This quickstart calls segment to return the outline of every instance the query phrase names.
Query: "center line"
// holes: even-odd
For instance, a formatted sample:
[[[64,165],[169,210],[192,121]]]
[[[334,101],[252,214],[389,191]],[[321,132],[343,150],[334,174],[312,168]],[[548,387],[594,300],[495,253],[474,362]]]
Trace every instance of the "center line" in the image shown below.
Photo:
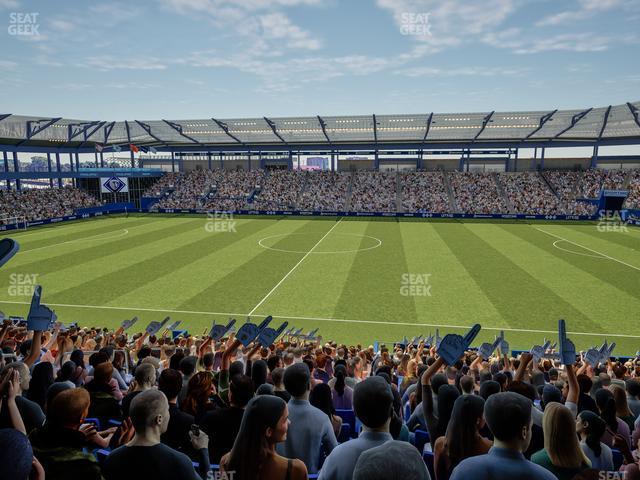
[[[288,277],[314,250],[333,230],[342,221],[343,217],[340,218],[324,235],[289,271],[267,294],[248,314],[250,317],[265,301]]]

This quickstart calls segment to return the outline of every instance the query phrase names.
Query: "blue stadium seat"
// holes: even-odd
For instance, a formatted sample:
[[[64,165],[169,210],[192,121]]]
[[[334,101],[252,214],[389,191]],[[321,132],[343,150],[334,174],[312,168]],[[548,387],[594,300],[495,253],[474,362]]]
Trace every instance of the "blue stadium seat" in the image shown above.
[[[349,440],[350,440],[351,430],[351,425],[347,423],[343,423],[341,427],[341,429],[337,439],[339,443],[343,443]]]
[[[122,424],[122,421],[117,420],[113,419],[109,419],[111,420],[108,420],[108,428],[121,426],[120,425]]]
[[[421,455],[424,449],[425,444],[430,441],[429,434],[427,431],[421,430],[419,429],[415,431],[415,436],[414,445],[418,450]]]
[[[434,456],[433,452],[424,452],[422,455],[426,466],[432,479],[435,479],[434,462]]]
[[[97,449],[92,452],[100,464],[102,465],[103,463],[109,455],[111,451],[104,449]]]
[[[411,409],[410,402],[405,403],[404,418],[405,423],[408,421],[411,415]]]
[[[100,431],[101,431],[101,424],[99,419],[97,418],[92,417],[90,418],[86,418],[84,419],[84,423],[90,423],[94,424],[97,430]]]
[[[349,409],[336,409],[336,415],[340,416],[343,420],[343,424],[349,424],[351,428],[351,437],[354,438],[357,436],[356,425],[356,419],[354,411]]]
[[[619,469],[624,462],[624,457],[621,451],[617,449],[612,449],[612,457],[614,465],[614,470],[619,470]]]

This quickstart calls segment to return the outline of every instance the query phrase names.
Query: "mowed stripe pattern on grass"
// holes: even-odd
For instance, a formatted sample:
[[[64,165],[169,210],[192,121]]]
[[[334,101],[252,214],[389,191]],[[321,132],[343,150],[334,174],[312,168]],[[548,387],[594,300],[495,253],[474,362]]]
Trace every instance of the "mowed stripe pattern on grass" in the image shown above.
[[[591,333],[633,333],[640,310],[640,272],[608,259],[583,256],[553,247],[554,238],[538,230],[542,229],[615,258],[640,267],[640,236],[636,233],[600,232],[591,224],[562,225],[550,224],[395,221],[345,218],[336,226],[336,219],[276,218],[234,218],[234,232],[205,230],[207,218],[195,216],[162,217],[147,215],[85,221],[12,235],[21,243],[22,251],[0,273],[0,285],[11,285],[17,274],[37,274],[47,303],[192,311],[249,313],[321,238],[321,242],[260,305],[255,315],[400,322],[403,326],[288,319],[290,324],[306,328],[320,327],[324,337],[352,343],[394,340],[434,330],[420,325],[469,325],[476,322],[495,328],[554,331],[559,317],[567,318],[570,330]],[[114,325],[129,315],[124,311],[62,307],[57,310],[64,321]],[[401,288],[405,274],[429,274],[430,295],[403,295]],[[201,332],[216,315],[176,314],[193,331]],[[512,332],[512,346],[526,347],[542,336],[534,333]],[[638,339],[616,338],[619,348],[633,354],[638,348]],[[1,311],[26,315],[27,306],[0,302]],[[0,301],[29,301],[9,295],[9,289],[1,288]],[[574,339],[581,348],[598,342],[597,338],[582,337]],[[146,321],[164,314],[132,311]],[[496,331],[484,331],[480,339],[490,339]],[[580,253],[580,247],[571,244],[568,249]]]

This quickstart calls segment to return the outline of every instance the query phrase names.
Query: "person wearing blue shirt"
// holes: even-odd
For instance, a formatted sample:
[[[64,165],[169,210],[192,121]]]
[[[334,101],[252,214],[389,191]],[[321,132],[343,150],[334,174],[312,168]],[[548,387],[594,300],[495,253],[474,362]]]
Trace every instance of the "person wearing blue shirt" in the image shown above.
[[[544,468],[527,460],[523,454],[528,448],[531,438],[532,419],[531,412],[531,402],[521,395],[511,392],[492,394],[485,404],[485,417],[487,424],[494,436],[494,445],[487,454],[464,459],[454,470],[449,480],[465,480],[469,479],[480,480],[557,480],[556,476]]]
[[[288,403],[290,425],[288,431],[286,440],[276,446],[277,453],[283,457],[302,460],[305,464],[309,474],[316,474],[320,469],[322,454],[329,455],[338,444],[329,417],[323,412],[309,403],[309,398],[311,378],[309,369],[305,363],[298,363],[286,368],[284,375],[284,382],[285,388],[292,396]]]
[[[363,424],[363,430],[358,438],[344,443],[335,448],[325,461],[319,476],[319,480],[351,480],[355,466],[361,454],[365,451],[383,444],[393,439],[389,431],[393,408],[393,395],[390,385],[380,376],[370,377],[356,385],[354,391],[353,402],[356,415]]]

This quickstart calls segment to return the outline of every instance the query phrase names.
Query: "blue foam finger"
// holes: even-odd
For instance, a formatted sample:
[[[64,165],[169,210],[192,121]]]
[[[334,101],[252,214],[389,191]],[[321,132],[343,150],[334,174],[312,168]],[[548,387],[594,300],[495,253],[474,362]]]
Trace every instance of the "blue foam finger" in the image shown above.
[[[564,319],[560,319],[558,324],[559,338],[560,358],[563,365],[574,365],[576,358],[576,349],[574,344],[571,340],[567,338],[566,333],[566,325]]]
[[[32,330],[43,331],[48,330],[57,318],[54,312],[45,305],[41,304],[42,287],[38,285],[35,287],[27,320],[27,329]]]
[[[281,334],[288,325],[288,322],[285,322],[276,330],[272,328],[266,328],[261,331],[258,337],[258,341],[263,347],[267,348],[271,346],[279,335]]]
[[[121,325],[121,326],[125,331],[132,327],[138,320],[138,317],[136,316],[132,318],[134,319],[128,320],[124,320]]]
[[[0,267],[7,263],[19,250],[19,244],[15,240],[8,238],[0,240]]]

